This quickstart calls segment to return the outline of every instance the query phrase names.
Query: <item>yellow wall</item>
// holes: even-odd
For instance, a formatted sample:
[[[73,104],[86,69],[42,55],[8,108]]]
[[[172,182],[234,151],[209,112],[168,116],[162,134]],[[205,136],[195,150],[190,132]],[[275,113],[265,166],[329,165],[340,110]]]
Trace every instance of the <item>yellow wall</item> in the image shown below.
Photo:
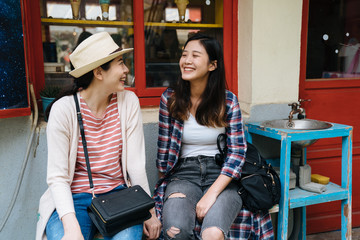
[[[249,113],[252,106],[262,104],[275,104],[292,102],[298,100],[300,57],[301,24],[302,14],[302,0],[239,0],[239,39],[238,71],[239,79],[239,98],[242,110],[244,114]]]

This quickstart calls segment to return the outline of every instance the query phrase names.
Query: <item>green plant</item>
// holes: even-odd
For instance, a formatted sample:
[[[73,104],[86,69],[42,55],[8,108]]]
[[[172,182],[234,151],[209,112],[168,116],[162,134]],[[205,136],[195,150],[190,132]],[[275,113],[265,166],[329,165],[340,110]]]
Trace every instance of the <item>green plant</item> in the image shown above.
[[[55,98],[60,94],[61,90],[61,88],[56,86],[48,86],[44,88],[44,89],[40,91],[40,96],[50,98]]]

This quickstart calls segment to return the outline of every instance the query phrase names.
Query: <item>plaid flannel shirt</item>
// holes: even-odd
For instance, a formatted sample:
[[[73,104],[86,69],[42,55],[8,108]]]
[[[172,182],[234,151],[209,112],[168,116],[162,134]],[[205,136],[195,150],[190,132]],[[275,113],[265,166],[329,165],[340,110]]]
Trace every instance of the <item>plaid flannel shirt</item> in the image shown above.
[[[162,222],[162,210],[164,194],[168,181],[171,172],[178,160],[181,147],[181,142],[183,130],[183,121],[179,121],[170,117],[167,106],[167,102],[174,90],[168,89],[161,96],[159,115],[159,126],[158,151],[156,164],[159,172],[164,173],[164,177],[160,179],[156,185],[154,195],[157,216]],[[228,126],[226,128],[228,151],[226,159],[220,174],[228,176],[235,179],[239,179],[241,175],[241,168],[245,161],[246,144],[240,107],[236,96],[229,91],[226,91],[226,109]],[[273,230],[270,216],[268,212],[264,213],[253,213],[243,208],[240,212],[232,225],[227,238],[231,240],[238,239],[273,239]],[[198,236],[200,232],[201,226],[197,222],[196,231]],[[162,233],[159,239],[163,239]]]

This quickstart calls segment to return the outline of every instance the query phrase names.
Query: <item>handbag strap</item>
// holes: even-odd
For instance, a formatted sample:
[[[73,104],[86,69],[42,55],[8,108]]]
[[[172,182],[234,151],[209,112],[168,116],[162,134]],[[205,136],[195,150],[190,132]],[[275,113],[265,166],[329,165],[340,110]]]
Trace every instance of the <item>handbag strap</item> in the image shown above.
[[[87,147],[87,143],[86,142],[84,129],[82,117],[78,100],[77,95],[77,93],[74,93],[73,95],[75,102],[77,113],[77,117],[79,124],[82,141],[84,152],[85,157],[86,161],[87,171],[89,180],[90,188],[92,192],[93,198],[95,198],[94,189],[90,165]]]

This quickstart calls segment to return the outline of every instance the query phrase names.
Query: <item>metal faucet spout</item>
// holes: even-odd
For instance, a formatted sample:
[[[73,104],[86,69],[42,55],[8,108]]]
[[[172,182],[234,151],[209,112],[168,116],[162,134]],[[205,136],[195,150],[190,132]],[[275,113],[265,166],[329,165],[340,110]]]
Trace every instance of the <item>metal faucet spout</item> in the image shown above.
[[[301,103],[299,102],[294,102],[290,104],[287,105],[292,107],[288,117],[289,120],[288,125],[290,127],[292,127],[294,124],[292,120],[293,120],[293,116],[294,114],[298,114],[298,118],[301,119],[305,118],[305,110],[299,106],[301,106]]]

